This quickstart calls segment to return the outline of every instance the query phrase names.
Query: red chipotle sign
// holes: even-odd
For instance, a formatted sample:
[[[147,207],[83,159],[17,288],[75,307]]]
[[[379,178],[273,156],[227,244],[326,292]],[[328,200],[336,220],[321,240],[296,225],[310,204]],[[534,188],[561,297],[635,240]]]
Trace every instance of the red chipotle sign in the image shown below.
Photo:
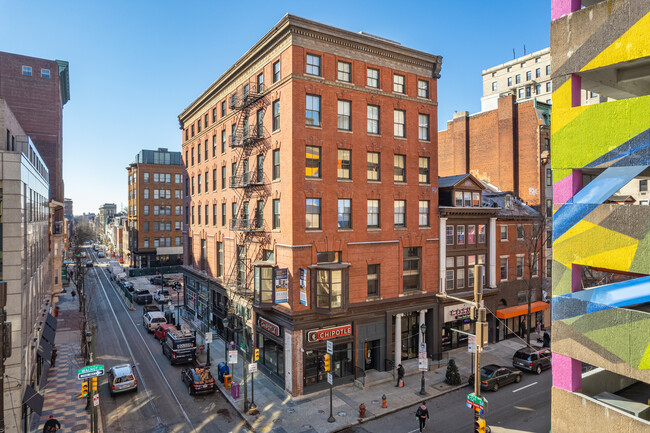
[[[264,330],[270,333],[271,334],[279,337],[280,335],[280,330],[279,326],[265,319],[260,317],[258,321],[259,326]]]
[[[351,335],[352,333],[352,325],[343,325],[341,326],[321,329],[319,330],[309,331],[307,335],[307,339],[309,342],[313,342]]]

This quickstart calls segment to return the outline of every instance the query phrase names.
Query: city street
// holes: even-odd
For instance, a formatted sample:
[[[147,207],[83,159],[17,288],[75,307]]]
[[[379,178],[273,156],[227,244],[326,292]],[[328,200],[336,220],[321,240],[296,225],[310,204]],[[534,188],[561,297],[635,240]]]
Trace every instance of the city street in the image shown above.
[[[86,282],[90,299],[90,319],[95,321],[97,328],[95,345],[96,353],[95,363],[105,365],[106,369],[121,363],[135,364],[138,383],[138,393],[117,394],[114,398],[110,396],[106,375],[100,378],[99,387],[101,414],[105,431],[135,432],[248,431],[238,413],[232,409],[219,392],[202,396],[188,395],[188,388],[180,379],[181,370],[189,366],[172,366],[162,353],[160,343],[142,328],[141,307],[129,312],[114,288],[102,264],[107,259],[96,259],[95,253],[88,249],[87,253],[100,263],[87,270]]]
[[[502,388],[497,393],[487,391],[482,394],[488,401],[487,422],[493,433],[531,432],[538,433],[550,431],[551,421],[551,388],[552,376],[549,369],[540,375],[525,373],[520,384],[512,384]],[[469,386],[457,391],[429,401],[427,405],[430,415],[425,432],[464,433],[472,431],[473,424],[472,411],[465,406],[465,396],[472,391]],[[418,406],[413,406],[385,417],[379,418],[355,427],[346,429],[344,433],[380,433],[389,431],[396,433],[412,433],[418,431],[418,424],[414,414]]]

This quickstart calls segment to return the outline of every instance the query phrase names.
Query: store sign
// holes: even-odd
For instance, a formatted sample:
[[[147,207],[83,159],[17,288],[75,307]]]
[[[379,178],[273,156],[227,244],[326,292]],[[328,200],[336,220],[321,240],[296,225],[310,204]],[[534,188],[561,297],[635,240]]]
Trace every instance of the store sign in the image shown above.
[[[271,334],[279,337],[280,335],[280,327],[277,325],[265,319],[260,317],[258,320],[258,324],[262,329]]]
[[[444,311],[443,320],[445,323],[448,322],[465,319],[470,317],[471,305],[463,303],[465,304],[458,304],[450,306],[444,307]]]
[[[288,302],[288,268],[284,268],[280,269],[274,269],[275,277],[275,302],[276,304]]]
[[[307,270],[302,268],[299,269],[300,275],[300,304],[303,305],[307,306],[308,305],[307,300]]]
[[[352,325],[344,325],[342,326],[332,327],[308,332],[307,337],[308,342],[313,342],[325,340],[332,338],[342,337],[345,336],[352,335]]]

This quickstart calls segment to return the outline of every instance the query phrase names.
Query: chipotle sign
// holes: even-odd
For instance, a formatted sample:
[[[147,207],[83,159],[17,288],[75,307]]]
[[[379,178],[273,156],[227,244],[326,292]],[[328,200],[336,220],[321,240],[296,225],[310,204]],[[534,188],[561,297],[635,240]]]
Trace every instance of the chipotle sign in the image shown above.
[[[265,319],[260,317],[258,321],[259,326],[264,330],[270,333],[271,334],[279,337],[280,335],[280,330],[279,326]]]
[[[321,329],[308,332],[307,337],[308,342],[313,342],[351,335],[352,333],[352,325],[343,325],[334,327]]]

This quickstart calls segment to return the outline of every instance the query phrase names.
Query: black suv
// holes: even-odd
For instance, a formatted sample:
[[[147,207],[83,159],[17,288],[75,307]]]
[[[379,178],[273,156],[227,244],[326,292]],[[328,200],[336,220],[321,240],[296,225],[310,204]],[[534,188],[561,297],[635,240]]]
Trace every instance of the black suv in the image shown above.
[[[150,283],[154,285],[160,285],[167,286],[171,285],[172,280],[161,275],[157,275],[151,278],[150,279]]]
[[[547,348],[536,349],[528,347],[517,350],[513,357],[513,366],[520,369],[541,374],[542,370],[551,368],[552,360],[552,352]]]

